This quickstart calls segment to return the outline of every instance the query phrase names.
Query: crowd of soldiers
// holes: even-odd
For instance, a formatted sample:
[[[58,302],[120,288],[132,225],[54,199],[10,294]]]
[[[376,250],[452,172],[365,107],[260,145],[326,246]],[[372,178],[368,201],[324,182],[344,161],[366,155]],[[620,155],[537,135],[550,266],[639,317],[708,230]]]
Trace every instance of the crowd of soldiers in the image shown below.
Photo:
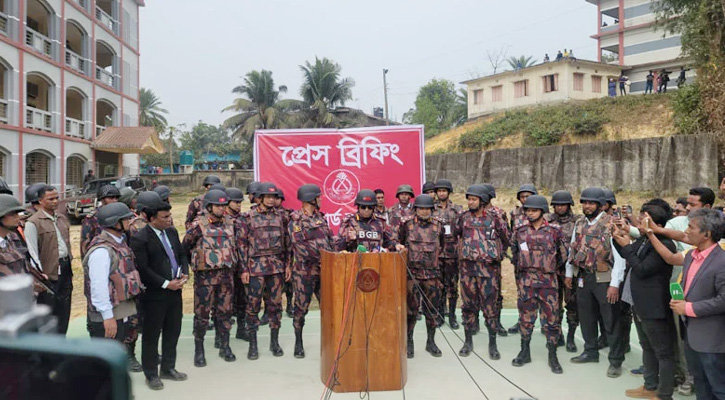
[[[204,192],[189,203],[182,243],[184,259],[194,273],[194,366],[205,367],[204,336],[213,327],[219,356],[228,362],[236,359],[229,345],[232,323],[237,323],[236,338],[249,342],[247,358],[255,361],[259,356],[257,334],[260,325],[270,324],[271,334],[269,348],[272,356],[284,355],[279,340],[284,292],[295,331],[294,358],[305,358],[302,332],[313,295],[320,297],[320,251],[389,251],[408,252],[407,357],[415,357],[413,333],[417,321],[425,314],[427,334],[426,351],[438,358],[442,354],[435,342],[436,331],[447,319],[451,329],[460,329],[456,314],[460,294],[464,343],[458,354],[465,357],[474,351],[473,336],[480,331],[479,316],[482,312],[488,336],[488,357],[500,360],[496,337],[521,333],[521,349],[511,363],[519,367],[531,362],[530,344],[535,321],[540,314],[551,372],[560,374],[564,371],[557,357],[557,348],[564,345],[568,352],[578,352],[574,338],[577,327],[581,324],[585,352],[571,359],[572,363],[599,362],[599,349],[609,346],[608,377],[618,377],[628,347],[632,313],[619,296],[624,277],[625,262],[612,247],[612,227],[620,217],[613,191],[593,187],[582,190],[579,200],[584,215],[573,214],[574,198],[568,191],[554,191],[550,202],[531,184],[521,185],[516,195],[519,205],[509,213],[492,204],[497,192],[491,184],[473,184],[465,192],[467,209],[452,203],[453,184],[446,179],[426,183],[417,197],[411,185],[401,185],[396,192],[397,204],[387,209],[384,190],[361,189],[354,200],[358,211],[343,218],[338,234],[334,236],[320,207],[322,192],[316,184],[303,184],[296,193],[302,207],[296,211],[283,207],[284,193],[271,182],[253,182],[245,188],[252,208],[241,213],[244,193],[236,188],[224,188],[219,178],[210,174],[203,182]],[[169,210],[169,188],[163,185],[137,195],[134,191],[103,185],[97,195],[100,206],[83,221],[80,253],[83,260],[85,290],[88,306],[88,329],[92,336],[116,337],[127,345],[130,369],[141,372],[134,350],[144,312],[137,299],[143,288],[127,239],[143,228],[158,209]],[[68,222],[61,212],[57,214],[58,192],[46,183],[28,186],[25,197],[31,205],[26,209],[11,195],[0,193],[0,276],[36,270],[38,302],[49,304],[58,317],[60,334],[67,330],[72,290]],[[502,260],[509,257],[514,267],[519,317],[517,324],[507,330],[501,325],[502,295]],[[110,327],[108,310],[100,310],[90,288],[95,262],[111,266],[106,269],[114,326]],[[188,278],[182,271],[170,284],[181,288]],[[98,248],[106,249],[102,262],[89,255]],[[565,309],[568,328],[566,338],[561,331]]]

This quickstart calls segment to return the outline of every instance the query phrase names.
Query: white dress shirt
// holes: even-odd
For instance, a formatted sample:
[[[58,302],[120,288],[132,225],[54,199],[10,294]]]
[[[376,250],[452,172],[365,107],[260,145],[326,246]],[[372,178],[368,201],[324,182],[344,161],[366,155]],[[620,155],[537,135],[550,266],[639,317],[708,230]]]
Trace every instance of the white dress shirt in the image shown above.
[[[111,265],[111,258],[106,248],[99,247],[93,250],[88,256],[88,265],[90,282],[91,296],[91,302],[93,306],[102,316],[104,320],[110,319],[114,319],[113,308],[113,304],[111,303],[109,289],[108,285]],[[111,235],[120,245],[124,240],[124,236],[118,237],[112,234]]]

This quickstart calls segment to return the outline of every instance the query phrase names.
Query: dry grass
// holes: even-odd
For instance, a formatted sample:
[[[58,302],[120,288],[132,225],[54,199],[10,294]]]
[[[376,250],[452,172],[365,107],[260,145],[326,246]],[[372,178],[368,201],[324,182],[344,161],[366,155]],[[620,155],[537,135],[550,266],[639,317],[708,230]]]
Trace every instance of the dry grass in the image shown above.
[[[72,301],[72,318],[84,316],[86,311],[86,300],[83,294],[83,277],[80,258],[76,258],[73,262],[74,278],[74,289]],[[503,285],[504,307],[511,308],[516,308],[516,288],[513,276],[513,267],[507,259],[503,263]],[[184,228],[184,222],[188,205],[194,194],[172,196],[172,214],[175,226],[183,236]],[[493,200],[494,204],[505,210],[511,210],[516,206],[515,191],[507,190],[498,190],[497,198]],[[638,210],[642,204],[652,197],[646,194],[621,193],[617,195],[619,204],[631,204],[634,210]],[[183,291],[184,313],[188,314],[193,313],[193,293],[191,284],[187,284]],[[71,240],[74,254],[79,255],[80,235],[80,225],[73,225],[71,229]],[[463,193],[453,193],[452,199],[456,204],[466,205]],[[675,198],[670,197],[665,199],[674,205]],[[244,203],[243,210],[249,209],[249,204]],[[551,193],[542,193],[547,196]],[[577,206],[575,211],[580,212]]]

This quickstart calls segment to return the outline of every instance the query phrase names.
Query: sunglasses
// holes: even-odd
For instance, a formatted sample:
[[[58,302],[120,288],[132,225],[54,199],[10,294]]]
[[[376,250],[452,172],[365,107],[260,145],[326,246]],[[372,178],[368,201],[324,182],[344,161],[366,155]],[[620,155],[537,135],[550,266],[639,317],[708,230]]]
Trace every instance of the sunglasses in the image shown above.
[[[362,210],[366,210],[368,209],[370,210],[374,209],[374,206],[362,205],[358,207]]]

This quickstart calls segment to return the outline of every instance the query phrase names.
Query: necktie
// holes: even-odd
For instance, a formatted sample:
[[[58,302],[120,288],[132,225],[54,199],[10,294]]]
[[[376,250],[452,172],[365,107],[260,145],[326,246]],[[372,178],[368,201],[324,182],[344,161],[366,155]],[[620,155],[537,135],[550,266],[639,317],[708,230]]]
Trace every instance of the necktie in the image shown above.
[[[166,235],[164,231],[162,231],[161,234],[162,243],[168,257],[169,257],[172,268],[172,279],[177,278],[179,268],[174,254],[169,243]]]

